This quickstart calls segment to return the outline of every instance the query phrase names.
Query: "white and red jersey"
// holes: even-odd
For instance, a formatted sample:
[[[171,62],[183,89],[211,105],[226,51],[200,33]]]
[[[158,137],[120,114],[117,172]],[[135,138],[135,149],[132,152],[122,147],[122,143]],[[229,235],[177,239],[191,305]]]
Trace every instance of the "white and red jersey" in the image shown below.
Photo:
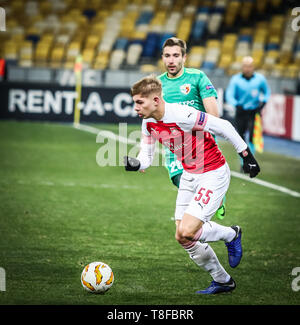
[[[155,146],[154,148],[155,141],[158,141],[168,148],[175,154],[185,170],[189,172],[198,174],[217,169],[225,164],[226,160],[216,143],[211,133],[222,136],[232,143],[238,153],[247,148],[247,145],[228,121],[218,118],[206,113],[197,110],[189,106],[185,106],[183,110],[182,105],[174,103],[165,103],[165,113],[162,119],[158,121],[152,118],[144,119],[142,125],[142,132],[143,136],[141,144],[141,150],[137,158],[141,163],[140,169],[146,169],[151,165],[154,155]]]

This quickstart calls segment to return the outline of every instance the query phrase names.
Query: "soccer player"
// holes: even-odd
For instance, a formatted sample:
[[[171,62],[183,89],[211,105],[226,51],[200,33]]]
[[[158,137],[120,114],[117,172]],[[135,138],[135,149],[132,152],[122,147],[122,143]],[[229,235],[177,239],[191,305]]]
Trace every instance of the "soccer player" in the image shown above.
[[[154,75],[144,78],[133,85],[131,92],[137,114],[143,119],[141,149],[137,158],[125,156],[124,161],[126,171],[133,171],[144,170],[150,166],[154,158],[155,144],[157,140],[172,151],[181,162],[184,169],[181,179],[177,196],[175,213],[176,227],[176,239],[197,265],[209,273],[213,279],[210,286],[206,289],[196,292],[202,294],[213,294],[235,290],[236,283],[220,263],[214,251],[208,243],[223,240],[227,247],[230,266],[234,268],[239,264],[242,257],[241,230],[240,226],[225,227],[210,220],[218,208],[229,186],[230,178],[230,171],[225,159],[215,142],[211,133],[222,136],[229,141],[244,160],[244,171],[254,177],[259,173],[260,169],[247,145],[229,122],[197,110],[189,106],[183,108],[181,104],[165,102],[162,98],[162,84]]]
[[[239,134],[245,140],[246,131],[249,131],[249,146],[254,155],[255,149],[253,142],[254,124],[256,112],[260,114],[270,96],[270,89],[265,77],[262,74],[255,72],[254,61],[252,57],[247,56],[242,59],[242,72],[235,75],[231,78],[225,93],[226,102],[236,108],[235,119],[235,126]]]
[[[215,116],[219,117],[219,113],[217,103],[217,93],[211,82],[205,73],[200,70],[191,68],[187,68],[184,66],[186,59],[186,53],[187,49],[185,41],[174,37],[165,40],[162,49],[162,59],[166,72],[157,77],[162,81],[163,95],[164,100],[169,103],[176,103],[183,104],[182,109],[187,105]],[[182,164],[177,159],[176,155],[172,153],[169,149],[165,148],[165,164],[170,178],[174,185],[179,187],[180,180],[183,170]],[[222,202],[216,214],[218,218],[223,219],[225,212],[225,204]]]

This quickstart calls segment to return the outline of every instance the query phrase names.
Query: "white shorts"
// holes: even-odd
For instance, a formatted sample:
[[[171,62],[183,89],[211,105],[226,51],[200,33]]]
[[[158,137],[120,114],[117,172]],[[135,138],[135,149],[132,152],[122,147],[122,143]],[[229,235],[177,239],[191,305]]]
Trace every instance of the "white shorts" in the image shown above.
[[[180,184],[176,201],[175,219],[180,221],[185,213],[192,215],[204,222],[208,221],[212,218],[219,207],[225,194],[228,189],[230,181],[230,170],[228,165],[226,162],[222,167],[202,174],[194,174],[184,171],[180,180]]]

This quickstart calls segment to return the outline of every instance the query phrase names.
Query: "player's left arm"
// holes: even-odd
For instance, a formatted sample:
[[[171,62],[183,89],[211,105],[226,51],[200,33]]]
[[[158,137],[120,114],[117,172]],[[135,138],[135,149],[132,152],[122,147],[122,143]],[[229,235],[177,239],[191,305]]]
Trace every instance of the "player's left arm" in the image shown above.
[[[260,172],[260,168],[257,162],[251,152],[246,143],[241,137],[233,126],[229,121],[207,114],[203,112],[199,112],[194,125],[193,131],[204,131],[209,132],[215,134],[224,138],[232,144],[239,155],[240,155],[244,162],[243,166],[245,173],[249,173],[251,178],[256,176]]]

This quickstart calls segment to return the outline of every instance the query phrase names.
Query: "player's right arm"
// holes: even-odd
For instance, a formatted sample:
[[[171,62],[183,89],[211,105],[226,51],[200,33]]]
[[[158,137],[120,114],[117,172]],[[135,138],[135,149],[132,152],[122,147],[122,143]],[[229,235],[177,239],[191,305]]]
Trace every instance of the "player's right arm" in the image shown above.
[[[151,166],[154,157],[155,151],[155,141],[152,137],[142,133],[142,138],[141,142],[140,151],[136,159],[140,161],[140,166],[139,170],[144,170]]]
[[[140,152],[136,158],[125,156],[124,159],[125,170],[128,171],[142,171],[146,169],[151,166],[154,157],[155,151],[155,138],[151,137],[147,130],[146,130],[144,121],[143,120],[142,131],[142,136],[140,148]]]

